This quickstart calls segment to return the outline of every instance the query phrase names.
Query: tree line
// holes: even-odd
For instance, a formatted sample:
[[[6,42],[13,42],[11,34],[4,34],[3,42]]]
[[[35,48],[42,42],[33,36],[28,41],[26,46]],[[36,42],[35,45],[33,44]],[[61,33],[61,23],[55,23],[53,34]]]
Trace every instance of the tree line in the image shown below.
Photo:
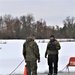
[[[71,38],[75,39],[75,18],[73,17],[65,17],[67,18],[63,20],[63,27],[59,27],[58,25],[52,26],[46,24],[46,21],[44,21],[41,19],[37,21],[35,21],[34,16],[32,14],[28,14],[26,15],[18,17],[20,18],[16,17],[12,17],[12,15],[8,15],[0,16],[0,39],[26,39],[29,35],[33,33],[36,37],[38,39],[48,39],[49,38],[51,34],[55,35],[55,37],[60,39],[61,38]]]

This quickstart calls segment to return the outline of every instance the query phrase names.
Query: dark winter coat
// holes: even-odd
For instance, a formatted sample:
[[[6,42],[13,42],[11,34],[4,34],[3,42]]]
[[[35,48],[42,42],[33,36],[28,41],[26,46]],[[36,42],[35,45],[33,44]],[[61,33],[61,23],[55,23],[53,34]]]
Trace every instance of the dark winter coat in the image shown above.
[[[56,40],[52,40],[54,41],[49,41],[49,42],[47,46],[47,47],[45,54],[45,58],[47,55],[54,54],[58,54],[58,50],[62,49],[61,48],[61,47],[58,41]]]

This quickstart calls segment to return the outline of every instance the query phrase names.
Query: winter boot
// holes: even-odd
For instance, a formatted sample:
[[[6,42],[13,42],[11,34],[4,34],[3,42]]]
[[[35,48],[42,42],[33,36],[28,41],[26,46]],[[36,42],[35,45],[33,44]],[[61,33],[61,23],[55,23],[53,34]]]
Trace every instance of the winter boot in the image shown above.
[[[49,73],[48,75],[53,75]]]
[[[55,72],[53,75],[57,75]]]

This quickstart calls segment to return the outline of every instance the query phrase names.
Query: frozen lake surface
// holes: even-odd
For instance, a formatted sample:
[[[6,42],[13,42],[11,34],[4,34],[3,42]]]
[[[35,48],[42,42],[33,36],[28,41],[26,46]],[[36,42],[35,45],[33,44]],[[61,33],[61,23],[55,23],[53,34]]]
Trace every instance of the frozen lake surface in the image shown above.
[[[0,40],[0,74],[7,74],[11,73],[18,64],[23,60],[22,52],[23,46],[23,42],[24,44],[25,40]],[[59,65],[58,70],[60,71],[61,70],[68,64],[70,56],[71,57],[75,57],[75,42],[60,42],[61,46],[61,50],[59,52]],[[50,40],[45,40],[40,42],[40,40],[36,40],[36,41],[39,46],[41,57],[41,61],[38,65],[38,72],[43,72],[48,71],[47,61],[48,60],[44,58],[45,50],[46,50],[47,42]],[[23,62],[20,66],[15,72],[16,73],[23,73],[25,62]],[[75,68],[73,67],[70,68],[71,71],[75,71]]]
[[[58,73],[58,75],[75,75],[75,73]],[[24,75],[22,74],[12,74],[15,75]],[[47,74],[37,74],[40,75],[49,75]]]

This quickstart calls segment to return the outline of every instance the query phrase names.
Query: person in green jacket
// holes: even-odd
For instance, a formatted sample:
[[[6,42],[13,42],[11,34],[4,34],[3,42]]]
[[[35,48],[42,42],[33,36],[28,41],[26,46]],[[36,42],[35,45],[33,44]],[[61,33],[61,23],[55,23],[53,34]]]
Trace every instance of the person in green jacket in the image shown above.
[[[47,75],[57,75],[58,69],[58,50],[62,49],[61,48],[61,47],[59,43],[55,38],[54,35],[51,35],[50,37],[50,41],[48,43],[47,48],[45,53],[45,57],[46,59],[48,54],[48,60],[49,70],[49,74]]]
[[[27,70],[27,75],[37,75],[37,59],[39,63],[40,61],[40,56],[39,49],[37,43],[33,40],[35,40],[35,38],[34,34],[31,34],[26,40],[26,41],[23,45],[23,55],[25,59]]]

